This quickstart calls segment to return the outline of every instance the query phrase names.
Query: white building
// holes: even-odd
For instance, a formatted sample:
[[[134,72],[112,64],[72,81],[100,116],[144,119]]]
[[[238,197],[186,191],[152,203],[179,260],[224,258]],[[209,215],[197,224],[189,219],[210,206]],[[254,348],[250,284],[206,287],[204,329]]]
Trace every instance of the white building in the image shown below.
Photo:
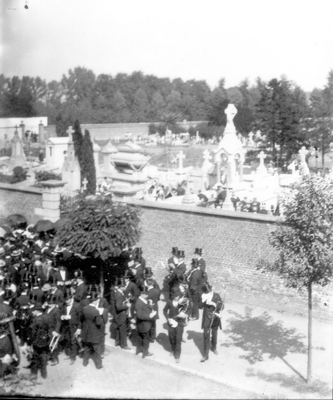
[[[45,157],[47,167],[53,168],[57,168],[61,169],[63,166],[65,160],[65,156],[68,148],[69,137],[51,137],[45,142],[45,146],[46,158]]]

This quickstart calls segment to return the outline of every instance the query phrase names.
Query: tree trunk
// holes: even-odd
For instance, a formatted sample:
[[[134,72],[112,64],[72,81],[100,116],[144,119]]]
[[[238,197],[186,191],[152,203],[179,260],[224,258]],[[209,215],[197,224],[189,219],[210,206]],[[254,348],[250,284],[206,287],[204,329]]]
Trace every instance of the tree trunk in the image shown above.
[[[308,287],[308,355],[307,376],[307,384],[311,383],[312,377],[312,282],[309,282]]]

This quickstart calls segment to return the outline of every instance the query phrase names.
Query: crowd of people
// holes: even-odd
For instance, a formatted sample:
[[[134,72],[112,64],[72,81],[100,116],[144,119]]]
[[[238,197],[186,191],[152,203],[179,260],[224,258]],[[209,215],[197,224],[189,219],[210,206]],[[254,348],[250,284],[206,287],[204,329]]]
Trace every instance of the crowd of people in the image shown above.
[[[151,356],[148,345],[156,340],[156,321],[159,317],[159,301],[163,292],[165,303],[163,314],[167,323],[172,356],[179,362],[181,354],[181,346],[184,327],[191,321],[199,318],[199,308],[204,308],[202,327],[204,331],[204,356],[201,361],[208,360],[210,348],[216,355],[217,329],[221,326],[220,317],[224,305],[220,295],[214,292],[208,281],[205,262],[202,257],[202,249],[195,249],[190,270],[186,268],[184,251],[172,247],[172,254],[168,262],[168,273],[161,288],[153,277],[153,270],[147,266],[141,248],[123,249],[117,274],[104,285],[92,279],[79,268],[66,268],[66,261],[71,253],[55,244],[53,235],[45,233],[33,233],[30,226],[25,229],[18,229],[0,236],[0,374],[16,373],[21,351],[27,354],[32,379],[36,379],[39,370],[42,378],[47,378],[47,367],[59,364],[59,354],[64,353],[72,366],[80,357],[85,367],[91,358],[97,369],[101,369],[105,345],[106,327],[110,320],[109,333],[111,338],[115,340],[115,345],[125,350],[130,349],[128,339],[136,346],[136,354],[142,354],[143,358]]]

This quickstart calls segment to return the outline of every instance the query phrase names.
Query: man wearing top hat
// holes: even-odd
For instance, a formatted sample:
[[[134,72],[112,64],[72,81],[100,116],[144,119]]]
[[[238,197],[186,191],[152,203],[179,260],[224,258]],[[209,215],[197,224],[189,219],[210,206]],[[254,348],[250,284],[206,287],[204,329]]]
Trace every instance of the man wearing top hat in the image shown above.
[[[184,329],[184,325],[183,321],[185,320],[186,316],[185,312],[181,309],[180,300],[180,292],[175,292],[167,302],[163,310],[163,313],[166,319],[168,326],[168,332],[169,340],[171,347],[171,354],[169,354],[174,356],[177,363],[180,361],[181,349],[182,338]]]
[[[30,292],[30,301],[35,304],[36,303],[42,303],[44,298],[44,291],[42,291],[41,286],[42,288],[41,280],[35,276],[36,277],[32,277],[32,289]]]
[[[173,287],[178,284],[178,281],[180,277],[185,275],[186,271],[186,265],[184,261],[185,257],[185,253],[183,250],[179,250],[177,254],[178,262],[177,266],[174,269],[170,277],[169,286],[170,284],[170,295]]]
[[[195,248],[194,255],[195,259],[197,259],[200,270],[204,273],[206,272],[206,263],[205,261],[202,257],[202,249],[198,248]]]
[[[114,294],[114,311],[113,320],[115,331],[115,338],[116,336],[115,345],[119,345],[122,349],[126,350],[130,349],[127,344],[127,331],[128,321],[129,315],[130,301],[129,297],[126,297],[124,293],[125,292],[126,284],[124,278],[118,278],[117,287]]]
[[[144,281],[144,269],[139,261],[133,261],[133,260],[129,262],[128,265],[133,275],[133,277],[134,281],[139,289],[140,289],[143,287]]]
[[[160,291],[158,288],[154,287],[154,280],[151,278],[152,274],[151,272],[151,275],[147,275],[145,283],[147,288],[148,296],[147,295],[148,302],[152,307],[153,310],[156,311],[156,315],[153,319],[149,337],[150,342],[154,342],[156,338],[156,320],[159,319],[159,315],[158,302],[160,298]]]
[[[213,291],[213,287],[208,282],[203,285],[202,290],[203,292],[199,306],[201,308],[203,308],[202,326],[203,332],[203,341],[204,345],[203,354],[204,352],[201,362],[206,362],[209,358],[209,350],[211,349],[214,354],[218,355],[217,346],[217,336],[218,328],[222,329],[221,318],[221,314],[224,307],[224,303],[220,295]],[[211,346],[209,345],[211,340]]]
[[[82,323],[82,309],[80,304],[74,301],[73,297],[69,297],[66,301],[65,305],[62,310],[61,315],[61,322],[62,320],[60,331],[62,338],[63,338],[61,344],[64,347],[66,355],[70,358],[70,365],[74,364],[76,360],[76,357],[79,351],[79,341],[78,337],[81,333]]]
[[[47,308],[45,312],[45,314],[48,318],[49,326],[49,335],[51,339],[54,337],[60,336],[61,318],[61,314],[58,306],[56,302],[56,298],[55,296],[51,294],[49,299]],[[58,348],[56,348],[50,356],[50,360],[52,361],[50,365],[53,366],[57,365],[59,363],[58,352]]]
[[[76,281],[77,283],[74,294],[74,301],[81,303],[87,296],[87,291],[82,274],[77,276]]]
[[[140,289],[139,289],[134,281],[132,281],[133,276],[131,271],[126,269],[124,277],[125,285],[123,292],[125,297],[125,298],[129,300],[130,304],[127,321],[127,331],[128,335],[131,335],[132,331],[131,324],[134,325],[135,313],[135,303],[137,299],[140,295]]]
[[[134,251],[134,261],[138,261],[141,265],[144,270],[146,267],[146,261],[143,256],[143,252],[141,247],[136,247]]]
[[[148,301],[148,294],[147,287],[143,287],[141,291],[140,295],[136,302],[135,307],[137,319],[138,344],[136,354],[142,353],[142,358],[148,357],[154,355],[149,352],[149,346],[151,333],[150,332],[152,328],[152,324],[157,313],[152,306]]]
[[[172,247],[172,255],[168,260],[168,265],[169,271],[172,271],[178,264],[178,247]]]
[[[199,305],[201,298],[202,291],[202,287],[204,282],[204,278],[203,273],[201,270],[197,259],[192,259],[192,268],[187,278],[189,285],[189,289],[191,294],[192,310],[190,320],[195,320],[199,319]]]

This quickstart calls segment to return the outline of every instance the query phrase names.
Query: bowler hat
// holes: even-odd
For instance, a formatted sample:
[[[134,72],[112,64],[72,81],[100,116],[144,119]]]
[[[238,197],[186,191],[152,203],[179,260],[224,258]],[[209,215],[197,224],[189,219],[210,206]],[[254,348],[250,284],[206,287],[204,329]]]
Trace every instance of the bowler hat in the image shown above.
[[[194,254],[199,255],[201,256],[202,254],[202,249],[198,248],[195,248]]]

